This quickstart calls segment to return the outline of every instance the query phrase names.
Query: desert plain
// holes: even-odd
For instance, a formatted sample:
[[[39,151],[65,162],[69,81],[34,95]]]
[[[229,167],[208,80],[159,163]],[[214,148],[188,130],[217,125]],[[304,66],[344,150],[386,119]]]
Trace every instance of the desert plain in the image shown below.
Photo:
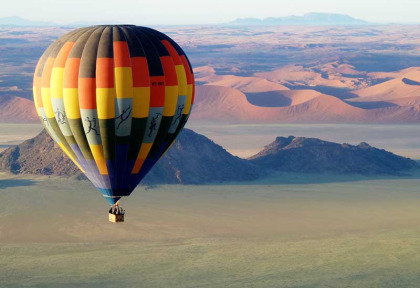
[[[169,185],[147,188],[139,186],[124,204],[127,214],[125,223],[115,224],[107,222],[107,209],[104,200],[90,183],[51,177],[1,176],[1,232],[0,282],[2,287],[85,287],[192,287],[416,287],[419,280],[419,241],[420,202],[418,188],[419,174],[403,179],[364,179],[359,176],[341,178],[333,175],[286,175],[261,182],[224,185],[189,186]]]
[[[89,182],[50,176],[0,174],[0,287],[354,287],[418,287],[420,282],[420,172],[414,171],[399,176],[381,175],[377,176],[281,173],[255,181],[219,183],[203,185],[172,185],[140,186],[122,204],[127,211],[126,223],[114,224],[107,221],[108,204]],[[198,86],[196,104],[187,127],[210,138],[233,154],[246,159],[278,136],[302,136],[355,144],[364,142],[416,160],[420,159],[420,105],[420,49],[418,25],[369,25],[353,27],[159,27],[184,47],[194,67]],[[38,58],[53,39],[73,28],[71,27],[2,27],[0,33],[1,48],[0,97],[0,150],[37,135],[41,131],[31,98],[32,74]]]

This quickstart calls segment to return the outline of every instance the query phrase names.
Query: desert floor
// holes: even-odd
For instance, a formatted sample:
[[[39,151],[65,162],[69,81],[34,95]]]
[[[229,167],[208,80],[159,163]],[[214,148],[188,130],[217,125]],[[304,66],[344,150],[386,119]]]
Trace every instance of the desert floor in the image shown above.
[[[257,182],[227,185],[139,187],[122,203],[127,212],[125,224],[108,223],[106,202],[89,182],[47,177],[12,176],[3,173],[0,177],[0,257],[0,287],[416,287],[420,282],[420,189],[420,175],[403,178],[371,179],[358,176],[304,175],[284,174]]]

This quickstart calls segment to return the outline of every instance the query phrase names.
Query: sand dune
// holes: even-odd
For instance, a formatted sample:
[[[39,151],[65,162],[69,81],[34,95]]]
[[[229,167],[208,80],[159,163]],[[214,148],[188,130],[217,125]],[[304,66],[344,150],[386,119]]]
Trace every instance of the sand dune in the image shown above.
[[[193,69],[195,78],[198,79],[200,79],[204,77],[211,76],[216,74],[216,72],[214,68],[210,66],[201,66]]]
[[[337,60],[336,62],[328,63],[322,66],[321,70],[326,71],[331,73],[335,73],[353,75],[357,75],[362,74],[362,72],[355,70],[355,67],[349,64],[347,64],[339,63]]]
[[[417,82],[420,82],[420,67],[411,67],[411,68],[403,70],[401,70],[405,72],[401,75],[405,78],[407,78],[413,80]],[[418,85],[420,84],[415,84]]]
[[[389,123],[397,123],[416,122],[420,121],[420,67],[414,67],[394,72],[367,73],[356,71],[353,66],[336,61],[310,68],[299,66],[286,66],[270,72],[258,73],[251,77],[231,75],[217,75],[215,69],[211,66],[202,66],[194,69],[197,82],[205,85],[197,87],[197,98],[193,111],[192,118],[201,119],[259,122],[292,122]],[[0,99],[0,122],[37,122],[38,118],[32,101],[14,96],[5,96]],[[366,88],[355,90],[355,87],[364,87],[380,81],[385,81]],[[353,75],[348,77],[342,75]]]
[[[305,68],[301,66],[286,66],[276,70],[268,72],[255,73],[255,76],[267,79],[267,80],[283,84],[288,84],[292,86],[328,86],[340,88],[355,88],[359,83],[358,79],[345,77],[338,72],[340,70],[348,72],[348,74],[353,74],[351,67],[345,66],[338,68],[331,64],[331,67],[327,68],[323,67],[315,69],[309,68]]]
[[[0,99],[0,122],[38,122],[39,118],[36,112],[34,104],[31,100],[13,96],[2,96]]]
[[[409,97],[389,99],[382,101],[380,99],[372,97],[373,98],[378,100],[372,101],[366,101],[371,99],[361,98],[348,99],[346,102],[351,105],[362,108],[367,109],[375,109],[388,107],[405,106],[412,107],[414,108],[420,106],[420,96],[411,96],[413,97]]]
[[[410,107],[420,106],[420,95],[418,96],[408,97],[393,99],[388,100],[387,102],[395,104],[399,106],[412,106]]]
[[[293,121],[298,122],[304,120],[305,122],[314,121],[318,121],[326,123],[416,123],[420,121],[420,107],[402,106],[395,105],[391,107],[387,107],[372,109],[364,109],[354,106],[334,97],[325,95],[322,95],[312,100],[296,106],[292,106],[291,108],[300,106],[307,107],[307,109],[301,109],[295,113],[298,114],[307,114],[297,118]]]
[[[285,105],[274,107],[264,107],[251,104],[247,99],[247,95],[236,89],[212,85],[197,86],[196,101],[191,115],[192,119],[215,120],[220,120],[236,122],[246,121],[253,122],[269,122],[274,123],[283,122],[308,123],[306,122],[327,123],[411,123],[420,121],[420,107],[392,105],[374,109],[364,109],[350,104],[335,97],[320,93],[316,97],[314,92],[306,92],[300,100],[308,100],[300,103],[296,100],[295,105],[290,106],[291,101],[286,107],[286,101],[293,99],[293,93],[298,91],[285,91],[278,102]],[[292,94],[292,98],[287,98],[284,94]],[[309,100],[309,95],[315,96]]]
[[[245,94],[235,89],[211,85],[197,86],[197,98],[191,117],[197,119],[237,120],[267,121],[287,121],[300,122],[311,121],[330,122],[348,120],[354,120],[350,122],[359,122],[358,119],[364,119],[365,110],[350,105],[334,97],[318,93],[319,95],[310,100],[308,95],[313,94],[306,91],[301,94],[307,97],[308,101],[293,106],[281,107],[263,107],[254,105],[249,103]]]
[[[257,106],[268,107],[284,107],[297,105],[303,103],[323,94],[313,90],[303,90],[273,91],[254,93],[246,93],[247,100],[252,104]]]
[[[314,72],[309,69],[306,69],[301,66],[297,66],[293,65],[294,66],[286,66],[279,69],[273,71],[267,72],[256,73],[255,75],[275,82],[279,82],[284,80],[287,81],[305,81],[319,79],[323,76],[319,73]]]
[[[287,118],[288,121],[301,122],[309,122],[313,121],[329,123],[340,122],[352,122],[359,123],[364,121],[367,117],[367,111],[363,109],[352,106],[335,97],[322,94],[321,95],[299,105],[288,107],[286,111],[282,111]]]
[[[209,85],[202,86],[197,86],[196,93],[196,98],[194,106],[191,116],[192,118],[201,119],[230,120],[249,120],[258,119],[262,121],[266,120],[275,119],[279,108],[265,108],[253,105],[248,102],[245,94],[236,89],[221,86]]]
[[[220,80],[209,83],[209,84],[218,86],[222,86],[226,87],[235,88],[243,92],[262,92],[280,90],[290,90],[287,87],[278,83],[272,82],[262,78],[256,77],[243,77],[231,75],[227,75],[223,76],[222,75]]]
[[[367,76],[371,78],[379,79],[390,78],[396,78],[401,77],[404,75],[409,75],[412,77],[415,75],[413,74],[417,74],[420,69],[420,67],[412,67],[404,69],[398,71],[388,72],[373,72],[367,73]]]
[[[386,100],[411,97],[420,96],[420,67],[415,69],[410,69],[404,73],[400,73],[397,78],[383,82],[379,84],[358,90],[352,92],[360,97],[371,99],[371,101]]]
[[[208,83],[218,81],[223,79],[223,76],[219,75],[217,75],[215,69],[211,66],[201,66],[193,69],[195,80],[195,81],[200,82]]]
[[[212,85],[228,87],[237,89],[243,92],[261,92],[279,90],[290,90],[286,86],[258,77],[247,77],[231,75],[217,75],[215,69],[210,66],[202,66],[194,69],[195,77],[198,82],[203,82]]]

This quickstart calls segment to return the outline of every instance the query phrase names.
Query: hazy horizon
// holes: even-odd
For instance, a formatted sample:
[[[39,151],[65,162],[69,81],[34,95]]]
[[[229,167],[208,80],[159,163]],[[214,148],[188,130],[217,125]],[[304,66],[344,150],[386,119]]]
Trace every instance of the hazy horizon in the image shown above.
[[[301,16],[310,13],[324,13],[345,14],[355,18],[375,23],[399,23],[403,24],[418,23],[418,11],[420,7],[419,2],[410,0],[388,1],[385,6],[381,0],[376,0],[367,2],[362,0],[342,1],[323,0],[315,2],[304,0],[295,1],[291,3],[283,1],[262,0],[257,3],[249,0],[242,1],[234,0],[227,3],[221,0],[211,1],[198,1],[180,0],[175,3],[167,0],[160,1],[158,6],[150,1],[140,3],[134,0],[128,0],[122,5],[110,0],[100,1],[96,0],[87,2],[78,0],[72,1],[68,0],[60,1],[60,6],[49,0],[43,0],[35,2],[27,0],[18,0],[5,3],[0,13],[0,17],[10,17],[15,16],[34,21],[41,21],[54,22],[58,24],[70,24],[80,22],[92,23],[97,22],[106,22],[142,24],[179,25],[218,24],[229,22],[239,18],[257,18],[262,19],[272,17]]]

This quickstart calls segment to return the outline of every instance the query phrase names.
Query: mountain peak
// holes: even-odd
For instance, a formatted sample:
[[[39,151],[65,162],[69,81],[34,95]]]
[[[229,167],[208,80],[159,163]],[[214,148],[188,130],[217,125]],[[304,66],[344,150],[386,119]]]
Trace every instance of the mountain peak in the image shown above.
[[[322,140],[317,138],[297,137],[294,136],[282,137],[281,136],[276,138],[273,142],[263,148],[260,152],[253,156],[248,159],[250,160],[255,159],[269,155],[275,154],[282,150],[285,151],[285,150],[294,149],[302,147],[313,147],[323,145],[334,144],[339,145],[339,144]]]
[[[362,142],[358,145],[356,146],[362,149],[368,149],[373,148],[372,146],[365,142]]]
[[[274,142],[265,147],[272,145],[280,149],[285,147],[291,143],[296,137],[294,136],[283,137],[279,136],[281,137],[277,137]]]
[[[15,16],[4,17],[0,17],[0,26],[56,26],[57,24],[52,22],[42,21],[24,19],[24,18],[14,15]]]

